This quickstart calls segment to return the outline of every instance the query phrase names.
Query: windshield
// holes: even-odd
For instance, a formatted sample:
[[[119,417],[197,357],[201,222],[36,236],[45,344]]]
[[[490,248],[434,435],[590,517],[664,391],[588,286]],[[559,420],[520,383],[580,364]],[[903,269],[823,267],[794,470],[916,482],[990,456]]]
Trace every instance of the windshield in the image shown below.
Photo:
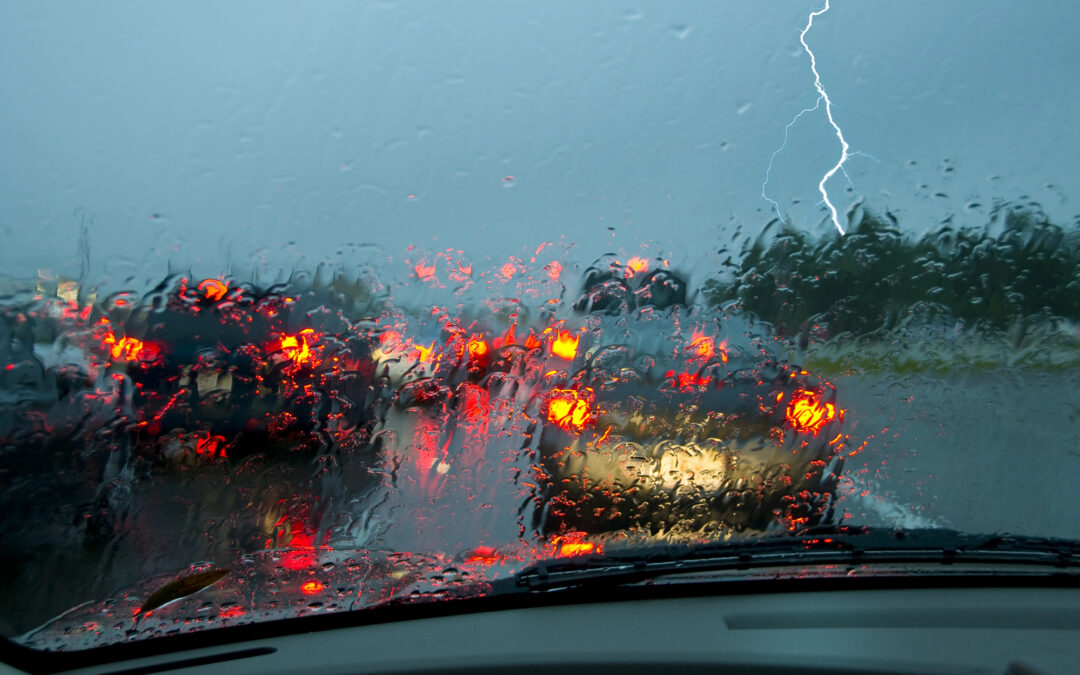
[[[35,649],[70,651],[363,608],[500,595],[508,578],[524,589],[540,561],[625,562],[646,549],[727,568],[708,555],[751,542],[830,546],[859,532],[1005,534],[1034,552],[1041,538],[1080,539],[1073,512],[1080,432],[1080,233],[1073,196],[1080,97],[1072,82],[1080,4],[1030,9],[1008,2],[776,3],[336,3],[5,3],[0,17],[0,473],[1,631],[6,638]],[[783,548],[741,553],[771,571],[795,559]],[[1000,551],[1004,540],[962,539],[972,551]],[[889,554],[892,575],[915,559]],[[971,553],[980,565],[996,565],[996,553]],[[800,561],[801,576],[831,573]]]

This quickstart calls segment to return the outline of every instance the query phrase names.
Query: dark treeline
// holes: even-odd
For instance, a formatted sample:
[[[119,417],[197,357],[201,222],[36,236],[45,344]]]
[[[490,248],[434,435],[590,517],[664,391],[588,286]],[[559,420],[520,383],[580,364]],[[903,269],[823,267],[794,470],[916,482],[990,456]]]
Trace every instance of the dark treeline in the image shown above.
[[[727,280],[711,280],[704,285],[707,299],[716,305],[737,300],[745,310],[774,325],[781,335],[813,334],[825,337],[847,332],[857,335],[894,329],[915,317],[944,319],[984,330],[1024,331],[1025,326],[1055,318],[1080,322],[1080,229],[1067,229],[1052,223],[1038,211],[1008,211],[1002,226],[958,227],[947,225],[917,238],[901,232],[896,222],[865,213],[858,224],[844,237],[835,233],[819,237],[787,227],[774,234],[770,228],[743,249],[740,262],[730,264],[733,272]]]

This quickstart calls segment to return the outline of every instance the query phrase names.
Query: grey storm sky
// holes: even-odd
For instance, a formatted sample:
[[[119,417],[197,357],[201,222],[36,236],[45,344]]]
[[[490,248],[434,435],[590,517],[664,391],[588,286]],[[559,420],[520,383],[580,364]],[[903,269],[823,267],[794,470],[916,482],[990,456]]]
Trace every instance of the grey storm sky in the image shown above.
[[[793,114],[815,102],[810,64],[797,38],[816,2],[337,2],[251,2],[7,2],[0,9],[0,271],[15,276],[70,263],[81,223],[89,223],[91,256],[137,276],[159,274],[163,260],[214,267],[256,256],[283,267],[323,258],[344,243],[374,243],[395,254],[409,244],[458,248],[497,260],[561,237],[587,259],[608,251],[665,254],[677,260],[705,259],[730,242],[736,224],[753,234],[772,217],[760,193],[767,164]],[[906,229],[923,230],[953,214],[958,223],[984,224],[995,200],[1034,200],[1061,223],[1075,218],[1080,100],[1078,87],[1080,2],[1007,2],[1003,0],[835,0],[807,36],[838,121],[856,154],[829,188],[842,212],[860,197],[869,209],[892,209]],[[796,224],[814,230],[827,230],[816,181],[838,158],[839,144],[820,110],[799,120],[771,175],[770,192]]]

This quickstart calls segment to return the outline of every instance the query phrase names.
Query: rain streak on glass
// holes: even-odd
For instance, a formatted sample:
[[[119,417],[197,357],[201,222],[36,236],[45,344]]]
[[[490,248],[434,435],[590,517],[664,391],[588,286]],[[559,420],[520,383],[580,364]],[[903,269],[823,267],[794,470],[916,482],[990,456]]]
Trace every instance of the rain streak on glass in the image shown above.
[[[183,630],[366,607],[397,600],[424,601],[483,594],[487,582],[544,557],[598,554],[613,547],[657,541],[703,542],[790,532],[840,522],[910,527],[946,521],[973,529],[1000,526],[1004,515],[970,507],[974,484],[957,496],[946,487],[963,461],[986,471],[1021,437],[1042,436],[1050,448],[1078,424],[1075,402],[1042,395],[1055,372],[1077,367],[1077,294],[1061,293],[1062,280],[1076,286],[1080,238],[1032,210],[1007,210],[984,228],[943,228],[916,239],[867,211],[847,235],[817,237],[780,224],[744,241],[739,256],[696,288],[663,257],[606,255],[585,266],[551,243],[482,266],[459,249],[413,251],[395,266],[321,269],[270,286],[234,278],[168,277],[147,288],[110,293],[45,273],[32,282],[9,282],[2,308],[5,471],[17,478],[5,492],[4,519],[11,583],[27,592],[8,601],[23,643],[53,649],[85,647]],[[1032,490],[1061,480],[1046,473],[1009,479]],[[988,402],[1016,412],[986,420]],[[1009,268],[1005,283],[984,270]]]
[[[426,598],[475,592],[476,584],[542,557],[600,552],[611,540],[714,537],[803,528],[830,519],[847,441],[835,389],[827,380],[782,359],[739,313],[689,303],[687,282],[661,258],[605,256],[568,281],[580,266],[546,243],[531,253],[482,268],[458,251],[413,252],[396,278],[340,269],[266,286],[229,278],[168,277],[145,292],[105,293],[54,277],[11,289],[1,315],[8,339],[4,392],[12,399],[4,430],[6,461],[24,479],[5,493],[9,504],[49,504],[63,519],[42,511],[6,510],[7,545],[37,556],[15,557],[14,578],[32,589],[36,609],[22,630],[66,610],[80,594],[91,603],[26,637],[29,644],[65,649],[164,633],[181,621],[186,630],[297,613],[346,610],[387,600],[380,587]],[[77,616],[96,616],[86,634],[56,636]],[[54,581],[40,589],[41,556]],[[458,570],[429,579],[426,566]]]
[[[478,596],[538,560],[593,557],[643,545],[731,543],[806,535],[819,526],[866,525],[1080,538],[1074,503],[1080,471],[1080,231],[1065,189],[1075,171],[1076,88],[1064,87],[1075,55],[1074,20],[1043,40],[1044,14],[1004,2],[993,12],[970,12],[958,2],[779,6],[784,3],[658,3],[631,9],[595,3],[431,3],[420,13],[401,3],[341,3],[271,13],[162,4],[177,20],[135,21],[125,5],[59,13],[31,2],[0,5],[4,75],[4,195],[0,208],[0,633],[34,649],[71,650],[272,620]],[[977,40],[928,39],[928,31],[960,25]],[[1038,50],[1002,50],[1002,36]],[[84,50],[85,35],[107,36]]]

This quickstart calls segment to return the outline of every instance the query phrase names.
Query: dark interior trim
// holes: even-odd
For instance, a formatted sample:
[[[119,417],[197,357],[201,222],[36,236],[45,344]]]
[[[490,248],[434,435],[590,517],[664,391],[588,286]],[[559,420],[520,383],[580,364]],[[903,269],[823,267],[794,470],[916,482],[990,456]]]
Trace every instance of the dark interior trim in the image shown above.
[[[531,593],[521,593],[413,604],[401,602],[373,608],[235,626],[69,652],[54,652],[31,649],[4,638],[0,643],[0,661],[31,673],[51,673],[183,651],[227,645],[239,646],[246,641],[263,640],[286,635],[411,620],[526,608],[704,596],[708,595],[731,596],[776,593],[878,590],[1002,588],[1080,588],[1080,575],[1062,572],[1050,574],[921,575],[915,576],[802,578],[702,581],[637,585],[612,585]]]

